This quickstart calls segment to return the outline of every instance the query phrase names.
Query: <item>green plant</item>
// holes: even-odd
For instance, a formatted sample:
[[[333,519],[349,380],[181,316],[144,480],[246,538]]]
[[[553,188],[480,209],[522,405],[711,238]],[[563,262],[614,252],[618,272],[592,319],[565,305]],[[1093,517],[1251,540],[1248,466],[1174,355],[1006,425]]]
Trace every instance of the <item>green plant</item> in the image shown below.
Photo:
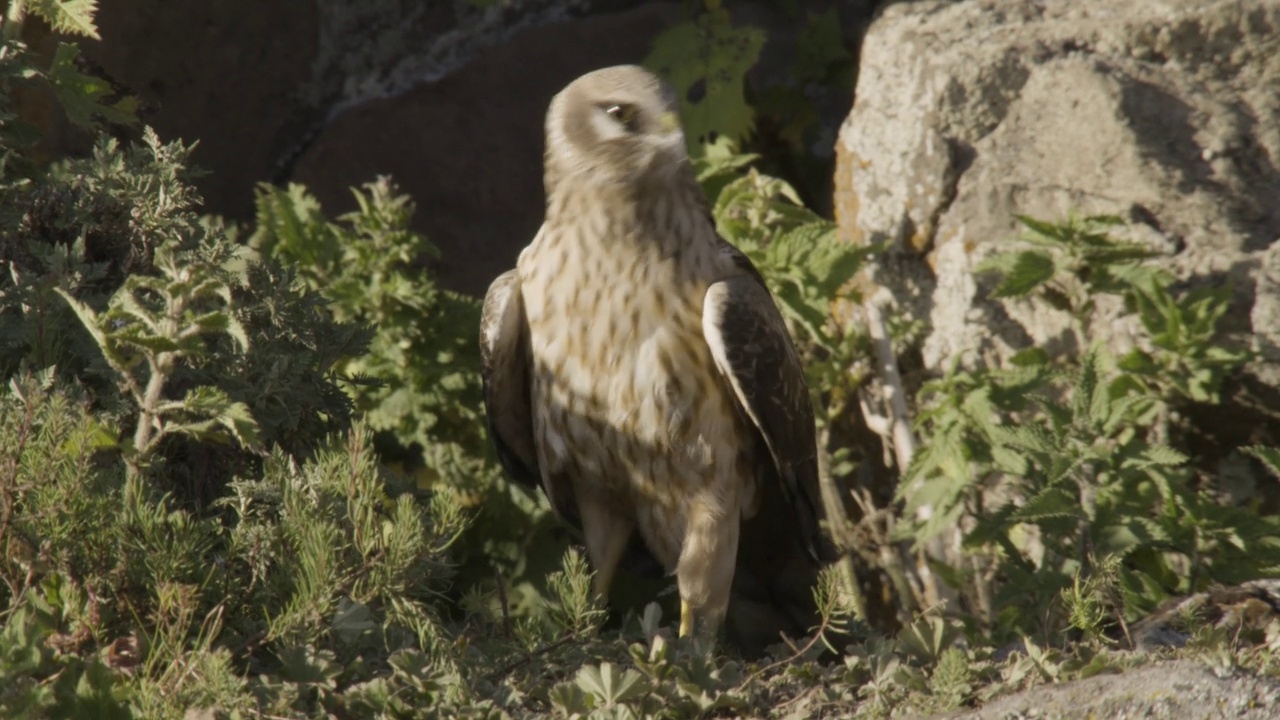
[[[732,27],[728,10],[717,0],[706,0],[702,9],[693,19],[667,29],[654,40],[650,54],[643,63],[670,82],[683,101],[681,109],[682,123],[692,155],[700,155],[721,136],[740,141],[752,130],[754,112],[744,96],[744,75],[756,61],[765,40],[764,32],[754,27]],[[700,89],[696,95],[691,91],[696,87]]]
[[[0,709],[5,716],[16,720],[51,716],[82,719],[103,718],[122,720],[134,717],[127,703],[128,695],[125,688],[118,684],[116,673],[95,657],[84,657],[61,649],[71,636],[59,633],[62,623],[58,609],[44,598],[52,589],[42,592],[31,591],[27,602],[12,611],[0,633]]]
[[[64,289],[54,288],[69,304],[102,351],[108,365],[115,373],[123,393],[139,410],[131,443],[126,446],[125,458],[132,473],[139,473],[168,434],[185,434],[201,439],[221,440],[225,436],[252,450],[258,447],[258,426],[244,403],[233,401],[218,387],[206,385],[189,388],[181,399],[171,398],[165,389],[177,366],[205,350],[204,335],[220,332],[232,339],[240,353],[248,350],[248,337],[239,321],[227,309],[231,302],[231,288],[215,275],[216,265],[197,262],[190,254],[177,252],[172,242],[157,247],[151,264],[160,276],[131,275],[109,301],[106,311],[99,314]],[[159,142],[151,133],[147,138],[154,148]]]
[[[83,385],[96,405],[131,435],[120,447],[134,472],[158,459],[188,458],[199,448],[238,442],[245,451],[224,454],[200,468],[179,461],[166,469],[174,486],[187,487],[189,498],[206,499],[256,455],[257,447],[279,443],[293,452],[305,452],[319,434],[347,427],[350,405],[329,365],[344,352],[358,353],[368,337],[362,329],[324,317],[316,296],[305,293],[288,273],[264,263],[238,245],[233,230],[193,212],[198,200],[184,170],[191,147],[163,143],[148,130],[143,147],[124,150],[113,140],[100,141],[91,157],[59,163],[49,173],[15,193],[14,202],[29,209],[6,230],[11,238],[2,254],[6,272],[0,279],[0,318],[4,318],[0,365],[7,378],[21,369],[56,366],[61,379]]]
[[[422,269],[422,263],[438,253],[425,237],[408,229],[414,206],[386,177],[353,191],[359,209],[329,223],[316,200],[297,184],[285,188],[259,187],[257,226],[250,243],[262,253],[293,266],[309,287],[323,295],[338,322],[356,322],[376,329],[367,351],[341,359],[340,369],[348,375],[366,380],[353,386],[357,404],[373,428],[391,433],[399,444],[418,453],[431,482],[442,481],[459,488],[478,489],[492,481],[492,471],[485,466],[486,446],[478,376],[471,368],[478,367],[478,345],[474,338],[479,322],[479,304],[475,299],[437,287]]]
[[[1151,253],[1107,236],[1113,218],[1091,218],[1054,225],[1024,218],[1033,248],[996,256],[983,266],[1003,273],[995,294],[1019,299],[1036,293],[1073,315],[1081,343],[1093,340],[1089,325],[1098,296],[1120,294],[1150,333],[1151,351],[1136,350],[1117,363],[1097,345],[1075,360],[1055,361],[1038,348],[1015,354],[1009,368],[956,370],[922,387],[919,424],[927,439],[898,489],[908,516],[923,503],[935,508],[933,518],[907,526],[903,535],[921,541],[967,517],[974,521],[965,535],[966,547],[987,561],[979,566],[987,578],[956,576],[957,583],[996,583],[975,596],[993,598],[974,610],[999,631],[1054,633],[1065,621],[1098,636],[1102,620],[1087,600],[1097,592],[1095,557],[1117,559],[1106,573],[1118,590],[1110,595],[1107,624],[1132,620],[1168,594],[1199,589],[1208,581],[1235,582],[1275,567],[1280,560],[1280,525],[1245,508],[1222,503],[1206,488],[1195,483],[1184,454],[1172,448],[1166,409],[1190,400],[1214,398],[1224,373],[1239,365],[1247,355],[1217,347],[1216,321],[1225,309],[1226,295],[1208,290],[1176,298],[1168,290],[1171,278],[1140,263]],[[1066,619],[1059,614],[1058,602],[1062,592],[1074,593]],[[1016,611],[994,612],[1014,597],[1021,599]]]

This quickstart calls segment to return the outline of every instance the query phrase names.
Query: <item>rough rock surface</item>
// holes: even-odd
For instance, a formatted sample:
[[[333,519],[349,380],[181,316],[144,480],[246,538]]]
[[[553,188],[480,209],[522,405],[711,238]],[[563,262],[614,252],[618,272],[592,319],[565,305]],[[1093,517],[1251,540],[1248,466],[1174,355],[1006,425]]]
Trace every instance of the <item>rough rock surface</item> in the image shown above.
[[[1272,0],[1080,0],[1068,4],[1026,0],[972,0],[965,2],[914,2],[889,5],[872,24],[864,41],[856,102],[837,143],[836,212],[842,230],[851,242],[892,239],[896,251],[874,279],[932,320],[924,351],[925,366],[944,369],[958,355],[977,362],[1034,344],[1071,352],[1064,314],[1027,302],[992,303],[984,299],[995,278],[973,275],[975,265],[1016,233],[1014,212],[1055,220],[1070,212],[1119,214],[1135,222],[1132,236],[1163,253],[1159,261],[1189,285],[1233,281],[1236,305],[1226,322],[1237,343],[1256,343],[1268,356],[1251,368],[1264,392],[1280,384],[1280,250],[1280,4]],[[1113,326],[1114,340],[1123,350],[1125,327]]]
[[[1237,718],[1263,720],[1280,716],[1280,683],[1241,671],[1217,670],[1199,661],[1181,660],[1155,663],[1119,674],[1102,675],[1080,681],[1058,685],[1047,685],[998,699],[976,710],[942,716],[949,720],[1004,720],[1008,719],[1047,720],[1074,718],[1107,718],[1119,720],[1128,718],[1197,719]]]

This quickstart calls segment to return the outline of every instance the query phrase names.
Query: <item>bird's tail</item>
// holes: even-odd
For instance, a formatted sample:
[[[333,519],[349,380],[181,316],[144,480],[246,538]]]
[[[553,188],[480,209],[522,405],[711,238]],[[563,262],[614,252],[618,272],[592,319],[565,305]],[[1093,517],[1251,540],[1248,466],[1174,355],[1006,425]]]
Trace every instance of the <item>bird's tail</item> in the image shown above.
[[[825,551],[820,558],[814,556],[812,539],[800,537],[788,503],[765,501],[755,516],[743,522],[739,540],[738,556],[730,602],[724,624],[725,638],[747,658],[761,656],[768,646],[780,643],[782,633],[794,641],[807,636],[820,622],[813,591],[823,564],[831,559]]]

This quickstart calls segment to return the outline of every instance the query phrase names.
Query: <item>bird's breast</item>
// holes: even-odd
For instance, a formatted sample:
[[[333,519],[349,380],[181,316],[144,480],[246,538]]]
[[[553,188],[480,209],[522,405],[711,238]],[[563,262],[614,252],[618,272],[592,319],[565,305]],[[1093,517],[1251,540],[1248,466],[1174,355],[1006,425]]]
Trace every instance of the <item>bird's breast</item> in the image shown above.
[[[541,462],[552,473],[569,465],[573,475],[655,491],[663,486],[695,484],[716,468],[732,465],[737,455],[736,410],[726,383],[720,378],[702,332],[702,304],[710,279],[688,265],[688,258],[641,252],[585,253],[572,262],[553,247],[549,263],[535,255],[520,261],[532,270],[522,277],[534,370],[535,435],[540,437]]]

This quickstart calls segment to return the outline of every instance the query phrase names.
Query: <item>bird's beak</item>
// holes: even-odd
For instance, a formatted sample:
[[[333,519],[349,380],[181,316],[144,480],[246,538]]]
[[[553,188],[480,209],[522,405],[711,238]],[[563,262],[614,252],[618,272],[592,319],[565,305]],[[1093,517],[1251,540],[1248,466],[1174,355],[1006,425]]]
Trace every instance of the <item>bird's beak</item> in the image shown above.
[[[661,114],[658,118],[658,124],[660,132],[659,138],[659,146],[670,152],[685,152],[685,142],[679,118],[675,111],[668,111]]]
[[[680,122],[677,114],[673,111],[668,111],[661,114],[658,119],[660,128],[665,136],[677,132],[681,130]]]

